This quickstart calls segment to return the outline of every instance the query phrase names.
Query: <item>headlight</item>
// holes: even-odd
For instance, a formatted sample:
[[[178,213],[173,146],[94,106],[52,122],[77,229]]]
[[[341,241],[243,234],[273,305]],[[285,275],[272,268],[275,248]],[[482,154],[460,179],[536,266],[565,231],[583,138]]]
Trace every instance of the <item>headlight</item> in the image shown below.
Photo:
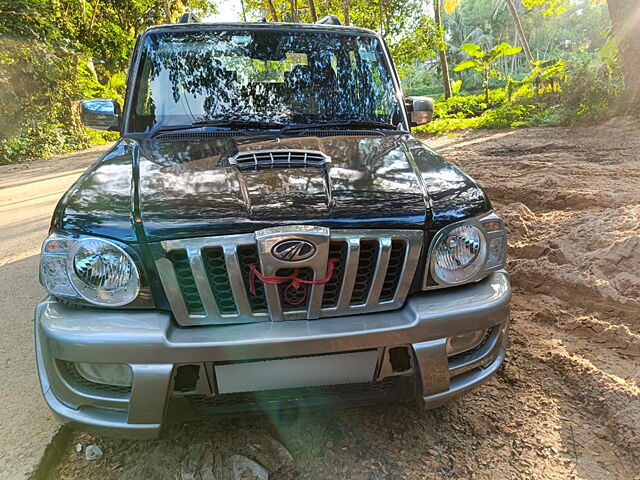
[[[478,271],[484,260],[484,247],[482,234],[478,228],[472,225],[464,225],[455,228],[447,233],[439,243],[434,252],[435,259],[434,266],[434,273],[439,279],[452,284],[464,282]]]
[[[121,306],[131,302],[137,296],[139,287],[139,277],[135,264],[129,255],[121,248],[110,242],[94,238],[87,238],[76,242],[69,252],[67,262],[71,283],[82,298],[97,305]]]
[[[466,283],[479,280],[492,271],[505,267],[506,261],[506,235],[503,222],[498,216],[492,213],[450,225],[437,232],[433,239],[430,250],[429,261],[424,283],[425,289],[438,288]]]
[[[84,238],[76,240],[54,237],[44,240],[41,262],[41,280],[44,287],[54,295],[71,298],[81,298],[96,305],[105,306],[123,306],[133,301],[138,295],[140,284],[139,274],[134,261],[124,249],[109,241],[96,238]]]

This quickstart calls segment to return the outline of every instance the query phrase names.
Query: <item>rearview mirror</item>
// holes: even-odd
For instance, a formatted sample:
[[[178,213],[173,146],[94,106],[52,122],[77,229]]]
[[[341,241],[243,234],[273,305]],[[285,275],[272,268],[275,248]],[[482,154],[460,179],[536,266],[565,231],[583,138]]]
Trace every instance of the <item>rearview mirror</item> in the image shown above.
[[[112,131],[118,131],[121,111],[119,103],[115,100],[111,99],[92,99],[90,100],[84,100],[80,102],[81,110],[81,121],[86,127],[94,129]]]
[[[433,117],[434,100],[430,97],[418,96],[406,97],[405,102],[411,125],[413,127],[429,123]]]

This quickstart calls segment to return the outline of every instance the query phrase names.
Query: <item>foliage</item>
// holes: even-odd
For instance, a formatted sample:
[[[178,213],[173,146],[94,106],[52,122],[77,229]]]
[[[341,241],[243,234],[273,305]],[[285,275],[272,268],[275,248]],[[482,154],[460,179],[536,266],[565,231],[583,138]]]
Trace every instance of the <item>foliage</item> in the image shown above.
[[[0,2],[0,164],[11,163],[71,150],[114,138],[113,134],[90,132],[80,126],[77,100],[94,97],[111,97],[122,100],[125,82],[125,72],[136,35],[148,26],[165,21],[162,3],[155,0],[16,0],[9,2]],[[175,18],[187,8],[209,13],[213,9],[207,0],[184,0],[171,2],[171,13]]]
[[[457,80],[452,82],[451,81],[451,86],[452,94],[454,95],[458,95],[460,92],[462,85],[462,80]]]
[[[487,109],[499,107],[506,105],[507,97],[503,89],[490,90],[488,104],[484,95],[454,95],[448,99],[436,102],[434,106],[434,119],[450,119],[454,118],[459,119],[476,117],[482,115]]]
[[[79,124],[77,112],[77,100],[84,97],[103,96],[107,93],[117,93],[99,83],[95,74],[88,67],[88,59],[66,48],[55,49],[43,43],[16,39],[5,36],[0,40],[0,97],[0,163],[9,163],[23,159],[43,156],[79,148],[88,144],[90,137]]]
[[[450,14],[454,12],[457,8],[461,2],[461,0],[444,0],[444,8],[446,13]]]
[[[545,61],[533,61],[534,68],[530,74],[520,81],[508,78],[505,87],[509,101],[511,101],[514,93],[523,87],[530,87],[536,95],[549,91],[553,93],[560,91],[560,85],[567,77],[567,65],[565,61],[561,60],[558,61],[549,60]]]
[[[416,129],[418,133],[442,134],[451,131],[465,129],[481,129],[510,128],[519,127],[525,125],[530,113],[535,109],[535,105],[513,104],[505,104],[501,106],[487,110],[478,116],[464,118],[460,117],[442,118],[436,119],[428,124]]]
[[[508,128],[527,126],[544,126],[567,125],[583,122],[593,122],[605,120],[620,113],[623,102],[623,84],[620,75],[611,75],[604,64],[587,57],[577,56],[566,61],[556,61],[538,62],[533,72],[519,82],[509,78],[504,88],[489,90],[489,103],[485,102],[485,95],[458,95],[445,100],[437,101],[434,107],[434,120],[425,126],[419,127],[416,131],[437,134],[441,134],[460,129]]]
[[[562,13],[568,9],[571,5],[570,0],[522,0],[522,4],[526,7],[532,9],[538,7],[540,8],[543,15],[553,15],[557,14]]]
[[[401,72],[404,66],[415,60],[425,60],[433,56],[434,48],[442,46],[440,33],[433,20],[428,14],[424,0],[349,0],[350,24],[376,31],[387,40],[391,53]],[[343,11],[344,0],[326,0],[314,2],[317,18],[330,14],[335,14],[345,23]],[[244,4],[247,10],[249,20],[264,18],[274,20],[264,0],[245,0]],[[290,0],[272,0],[277,16],[278,21],[292,21],[291,7],[294,3]],[[296,9],[301,22],[312,22],[311,11],[308,7],[309,2],[296,0]]]
[[[521,47],[514,47],[504,42],[487,51],[483,51],[479,45],[467,43],[461,46],[460,49],[473,58],[462,62],[455,67],[454,71],[458,72],[471,69],[481,73],[483,78],[483,86],[486,102],[489,103],[489,78],[501,78],[500,72],[494,68],[494,64],[498,59],[516,54],[522,51]]]
[[[444,94],[444,90],[443,85],[439,84],[434,85],[421,85],[416,87],[410,88],[404,88],[403,91],[406,96],[422,96],[439,97]]]
[[[454,95],[447,101],[436,101],[434,121],[422,130],[441,133],[456,128],[487,128],[558,124],[599,120],[617,112],[622,92],[622,72],[617,44],[604,0],[523,0],[514,2],[535,61],[532,66],[519,51],[519,34],[502,0],[441,0],[444,9],[443,30],[433,22],[428,3],[423,0],[244,0],[248,20],[260,19],[312,21],[312,5],[317,18],[334,13],[344,20],[347,4],[351,24],[378,31],[387,41],[407,95],[442,96],[442,72],[435,58],[438,49],[444,49],[455,68],[450,84]],[[114,136],[84,129],[79,124],[77,100],[97,96],[122,100],[125,86],[125,73],[136,36],[150,25],[166,22],[163,0],[0,0],[0,163],[8,163],[82,147]],[[172,20],[188,9],[205,16],[214,11],[213,0],[168,0]]]
[[[550,113],[543,113],[531,120],[533,124],[548,122],[550,118],[560,124],[572,124],[580,122],[592,122],[604,120],[620,113],[623,102],[624,93],[624,86],[621,78],[609,76],[606,69],[592,61],[584,60],[568,68],[566,81],[562,87],[562,91],[557,95],[550,98],[549,104],[554,100],[557,106],[553,111],[553,116],[550,117]]]

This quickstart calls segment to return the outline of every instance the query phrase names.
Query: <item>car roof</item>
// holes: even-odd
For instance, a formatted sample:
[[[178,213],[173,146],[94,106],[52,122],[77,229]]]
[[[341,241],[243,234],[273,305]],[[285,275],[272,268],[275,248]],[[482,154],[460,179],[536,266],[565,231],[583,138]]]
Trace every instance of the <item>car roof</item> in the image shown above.
[[[339,25],[298,23],[263,22],[204,22],[200,23],[188,23],[166,24],[149,27],[145,32],[183,31],[222,30],[271,30],[280,32],[287,31],[310,31],[341,34],[368,35],[373,35],[378,36],[377,32],[364,28]]]

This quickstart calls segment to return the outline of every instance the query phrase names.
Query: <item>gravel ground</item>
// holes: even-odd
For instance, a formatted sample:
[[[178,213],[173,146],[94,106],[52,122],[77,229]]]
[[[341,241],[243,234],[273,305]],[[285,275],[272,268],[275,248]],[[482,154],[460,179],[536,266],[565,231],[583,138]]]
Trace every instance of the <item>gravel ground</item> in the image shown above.
[[[485,385],[461,399],[426,413],[404,405],[300,411],[278,416],[254,415],[171,428],[164,439],[151,442],[116,441],[74,432],[64,446],[62,456],[47,478],[76,479],[227,479],[233,469],[232,455],[245,455],[266,467],[272,479],[579,479],[640,479],[640,302],[640,121],[618,119],[600,126],[467,133],[457,136],[424,139],[427,143],[464,168],[486,187],[499,214],[507,220],[510,236],[510,270],[515,286],[510,348],[503,369]],[[75,445],[100,444],[105,456],[89,462]]]

